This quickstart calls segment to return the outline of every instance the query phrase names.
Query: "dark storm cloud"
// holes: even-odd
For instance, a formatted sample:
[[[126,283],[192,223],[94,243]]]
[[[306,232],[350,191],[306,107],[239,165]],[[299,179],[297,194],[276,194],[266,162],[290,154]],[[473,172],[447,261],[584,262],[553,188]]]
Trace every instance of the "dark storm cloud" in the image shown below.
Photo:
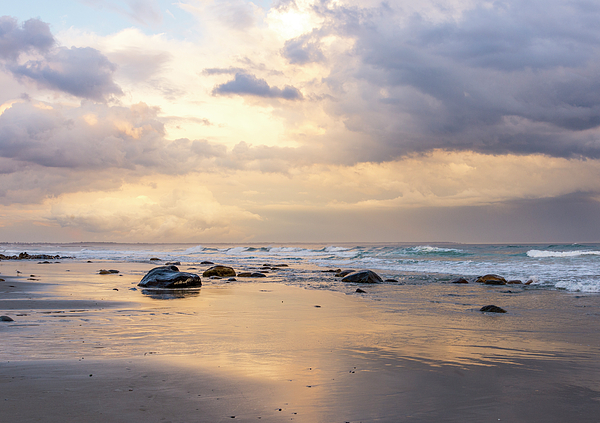
[[[248,95],[269,98],[280,98],[288,100],[297,100],[302,99],[302,95],[298,89],[292,86],[287,85],[283,89],[276,87],[272,87],[263,79],[259,79],[253,75],[242,73],[236,73],[234,80],[229,81],[214,88],[213,95],[225,95],[229,94]]]
[[[90,48],[81,48],[73,47],[69,49],[61,47],[54,54],[48,55],[43,60],[29,61],[23,65],[9,67],[14,75],[20,77],[26,77],[34,81],[42,87],[60,91],[79,97],[103,102],[109,95],[122,94],[121,88],[111,79],[117,67],[97,50]]]
[[[330,75],[324,80],[340,98],[347,94],[341,89],[346,81],[356,81],[360,92],[351,103],[338,102],[329,106],[330,113],[340,116],[350,130],[365,134],[370,140],[368,151],[372,159],[379,160],[412,152],[439,148],[472,150],[489,153],[539,153],[565,157],[580,156],[600,158],[600,143],[595,135],[586,131],[600,126],[600,10],[594,3],[579,1],[570,2],[506,1],[483,4],[465,12],[457,19],[433,21],[419,15],[407,16],[387,3],[375,8],[338,7],[328,3],[314,9],[328,22],[321,30],[321,34],[336,33],[354,40],[354,49],[338,60]],[[319,44],[314,33],[287,41],[283,54],[292,64],[308,63]]]
[[[0,19],[0,59],[9,60],[15,60],[19,57],[21,53],[34,52],[42,53],[47,51],[54,45],[55,41],[47,24],[37,19],[30,19],[19,25],[16,19],[8,16],[2,16]]]

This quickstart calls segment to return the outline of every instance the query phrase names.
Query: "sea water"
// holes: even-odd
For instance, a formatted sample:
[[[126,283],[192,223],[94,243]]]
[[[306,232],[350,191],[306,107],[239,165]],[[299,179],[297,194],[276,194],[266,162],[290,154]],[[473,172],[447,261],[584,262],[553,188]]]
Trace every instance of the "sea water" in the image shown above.
[[[383,278],[396,280],[388,284],[416,284],[447,283],[457,277],[473,278],[485,274],[498,274],[509,280],[533,281],[529,286],[533,288],[593,293],[600,292],[600,244],[510,244],[392,243],[280,244],[152,244],[82,243],[50,244],[0,243],[0,253],[8,256],[22,253],[56,255],[79,261],[147,262],[152,258],[159,258],[158,265],[168,262],[179,262],[184,266],[198,265],[205,261],[231,266],[237,269],[252,269],[263,265],[288,264],[284,279],[286,283],[336,289],[336,280],[331,280],[322,286],[315,283],[324,277],[322,271],[330,269],[370,269],[379,273]]]

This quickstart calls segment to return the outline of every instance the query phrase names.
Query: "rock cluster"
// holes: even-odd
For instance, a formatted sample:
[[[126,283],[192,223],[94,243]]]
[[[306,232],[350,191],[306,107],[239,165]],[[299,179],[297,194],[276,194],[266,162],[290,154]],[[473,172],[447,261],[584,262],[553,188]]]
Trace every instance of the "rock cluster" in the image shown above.
[[[489,285],[496,285],[519,284],[523,284],[522,280],[507,280],[503,277],[498,275],[492,274],[489,274],[475,278],[474,282]],[[458,278],[453,280],[449,283],[462,284],[468,284],[469,280],[463,277]],[[529,281],[524,284],[528,285],[532,283],[532,281]]]
[[[0,254],[0,260],[54,260],[59,259],[72,258],[70,257],[62,257],[59,255],[51,255],[41,254],[37,255],[37,254],[32,255],[25,252],[23,252],[18,255],[7,256],[3,254]]]

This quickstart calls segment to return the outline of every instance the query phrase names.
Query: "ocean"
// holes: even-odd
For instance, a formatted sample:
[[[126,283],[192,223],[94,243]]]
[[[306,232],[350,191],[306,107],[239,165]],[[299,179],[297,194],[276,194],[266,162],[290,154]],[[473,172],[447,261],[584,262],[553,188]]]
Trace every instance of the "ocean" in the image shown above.
[[[443,243],[355,243],[309,244],[305,243],[215,244],[73,243],[0,243],[0,255],[17,255],[22,252],[33,254],[59,255],[77,261],[90,261],[148,263],[151,258],[159,258],[158,265],[168,262],[180,262],[183,268],[198,265],[204,261],[231,266],[237,269],[247,269],[258,268],[265,264],[286,264],[285,277],[277,279],[288,284],[322,289],[341,290],[344,284],[335,278],[324,278],[324,271],[331,269],[372,269],[386,279],[393,279],[397,282],[385,282],[389,285],[448,283],[457,277],[473,278],[487,274],[498,274],[510,280],[532,281],[527,289],[542,289],[592,293],[600,292],[600,244],[465,244]]]

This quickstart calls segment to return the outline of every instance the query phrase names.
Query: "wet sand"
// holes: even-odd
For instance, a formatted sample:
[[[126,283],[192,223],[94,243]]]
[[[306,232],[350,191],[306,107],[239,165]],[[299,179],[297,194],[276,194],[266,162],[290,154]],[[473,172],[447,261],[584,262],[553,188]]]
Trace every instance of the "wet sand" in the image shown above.
[[[224,421],[377,422],[532,422],[600,422],[600,297],[596,295],[575,295],[562,292],[444,284],[428,286],[368,286],[366,295],[354,294],[355,284],[342,292],[286,286],[273,275],[265,280],[207,281],[202,288],[176,298],[132,289],[152,264],[77,263],[66,261],[54,264],[27,262],[0,262],[0,315],[10,315],[15,322],[0,322],[0,414],[5,421],[37,422],[220,422]],[[498,315],[480,313],[477,308],[491,303],[505,307],[509,313]],[[96,275],[99,268],[119,268],[121,275]],[[17,268],[23,272],[19,277],[8,275]]]

